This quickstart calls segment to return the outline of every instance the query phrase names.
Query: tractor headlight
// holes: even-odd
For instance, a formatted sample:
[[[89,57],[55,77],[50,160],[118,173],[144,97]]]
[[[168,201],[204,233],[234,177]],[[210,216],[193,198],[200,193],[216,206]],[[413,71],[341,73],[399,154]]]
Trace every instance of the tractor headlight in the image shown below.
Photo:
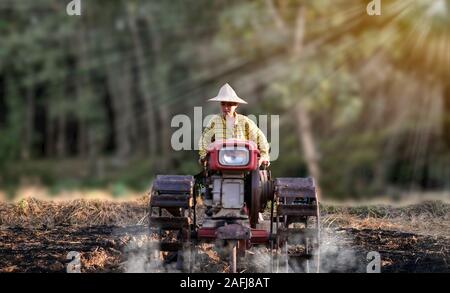
[[[226,166],[244,166],[248,164],[249,162],[249,150],[244,147],[225,147],[219,150],[219,161],[221,165]]]

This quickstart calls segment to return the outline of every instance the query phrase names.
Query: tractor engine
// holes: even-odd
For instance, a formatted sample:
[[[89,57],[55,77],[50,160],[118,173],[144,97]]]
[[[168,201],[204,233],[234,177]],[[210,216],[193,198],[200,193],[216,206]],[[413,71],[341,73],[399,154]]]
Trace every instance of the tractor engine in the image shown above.
[[[213,217],[239,217],[243,209],[244,205],[244,177],[242,174],[239,179],[238,176],[231,174],[224,174],[221,176],[215,176],[211,177],[212,185],[210,192],[212,195],[212,209],[216,211]]]
[[[227,140],[213,143],[208,150],[209,163],[208,169],[212,176],[207,176],[204,198],[204,203],[207,207],[207,218],[202,227],[217,227],[232,223],[249,225],[249,217],[245,193],[248,179],[248,174],[258,169],[258,160],[259,152],[255,143],[248,141]]]

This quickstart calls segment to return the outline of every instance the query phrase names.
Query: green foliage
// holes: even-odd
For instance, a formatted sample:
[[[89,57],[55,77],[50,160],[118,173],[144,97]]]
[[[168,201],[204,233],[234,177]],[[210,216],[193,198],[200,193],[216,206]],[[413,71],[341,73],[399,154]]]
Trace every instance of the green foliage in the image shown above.
[[[120,182],[114,182],[110,188],[111,192],[112,193],[114,197],[119,197],[125,195],[126,195],[127,191],[127,186],[124,184]]]
[[[175,0],[171,1],[141,0],[88,1],[83,17],[66,17],[64,4],[57,0],[9,1],[0,9],[0,114],[5,122],[0,127],[0,180],[3,189],[19,185],[23,178],[36,177],[55,192],[65,189],[81,189],[85,187],[109,187],[116,196],[126,193],[129,188],[146,190],[156,173],[193,174],[200,172],[195,151],[174,153],[168,148],[170,119],[177,113],[190,114],[193,106],[215,107],[205,104],[206,98],[216,93],[219,85],[230,81],[251,104],[242,108],[246,113],[281,115],[280,158],[271,165],[274,176],[308,176],[308,165],[302,147],[295,107],[302,105],[308,114],[321,171],[321,184],[325,194],[336,197],[376,195],[391,190],[450,188],[448,168],[450,162],[449,151],[443,142],[439,117],[448,118],[449,114],[440,112],[438,103],[448,82],[448,50],[443,45],[448,38],[450,4],[441,9],[429,1],[417,1],[404,11],[401,0],[385,1],[384,17],[364,17],[366,1],[300,1],[296,0],[246,1]],[[304,32],[299,31],[301,6],[304,8]]]

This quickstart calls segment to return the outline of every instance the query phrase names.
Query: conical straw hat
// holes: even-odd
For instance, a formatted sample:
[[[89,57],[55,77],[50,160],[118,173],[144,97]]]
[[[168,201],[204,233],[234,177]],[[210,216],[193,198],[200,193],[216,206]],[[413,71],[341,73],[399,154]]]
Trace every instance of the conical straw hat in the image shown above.
[[[221,87],[221,88],[217,96],[211,99],[209,99],[209,101],[226,102],[230,102],[243,104],[247,104],[247,102],[237,96],[237,95],[233,88],[232,88],[228,83]]]

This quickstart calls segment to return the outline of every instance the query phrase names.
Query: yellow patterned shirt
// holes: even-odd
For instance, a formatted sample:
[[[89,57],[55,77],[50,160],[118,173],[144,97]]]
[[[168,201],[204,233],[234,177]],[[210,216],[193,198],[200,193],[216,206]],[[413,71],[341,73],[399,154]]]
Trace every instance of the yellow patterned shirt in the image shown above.
[[[269,152],[270,147],[264,134],[250,118],[240,114],[235,114],[234,128],[227,128],[227,123],[225,117],[219,114],[218,115],[214,115],[208,123],[199,142],[199,154],[202,159],[207,155],[207,148],[212,142],[221,140],[230,139],[250,140],[256,143],[261,155],[261,160],[270,161]]]

